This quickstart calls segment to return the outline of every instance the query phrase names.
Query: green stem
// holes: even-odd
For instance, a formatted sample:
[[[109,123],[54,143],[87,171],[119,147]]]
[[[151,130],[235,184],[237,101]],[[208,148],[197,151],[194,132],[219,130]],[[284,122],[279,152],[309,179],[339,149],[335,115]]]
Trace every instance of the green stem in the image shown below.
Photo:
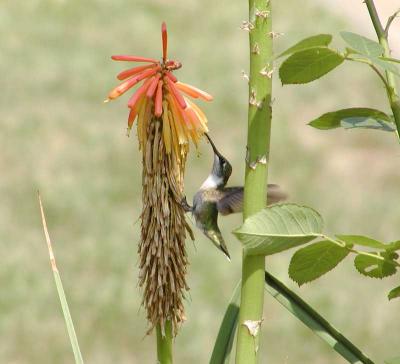
[[[249,0],[249,15],[250,63],[249,98],[247,150],[244,195],[244,201],[243,218],[245,219],[265,207],[267,179],[267,171],[271,123],[271,102],[272,80],[266,75],[272,68],[273,54],[272,50],[271,15],[270,1],[264,0]],[[259,330],[257,335],[253,336],[244,324],[246,320],[260,322],[262,318],[264,298],[264,280],[265,260],[263,256],[243,256],[242,267],[242,282],[236,357],[236,364],[250,364],[257,363],[259,344]]]
[[[319,235],[326,240],[327,240],[341,247],[346,249],[350,252],[354,253],[358,255],[362,255],[374,258],[374,259],[381,260],[396,267],[400,267],[400,263],[394,260],[389,260],[382,256],[378,254],[372,253],[367,252],[354,249],[346,244],[346,242],[340,240],[340,239],[336,240],[331,238],[330,237],[323,234]]]
[[[380,44],[381,44],[384,49],[383,57],[391,58],[391,53],[388,41],[388,33],[383,27],[378,14],[373,0],[365,0],[368,10]],[[397,134],[400,140],[400,99],[397,92],[396,86],[396,82],[394,76],[390,71],[386,71],[386,77],[388,85],[389,85],[388,94],[390,106],[393,112],[397,130]]]
[[[156,329],[157,343],[157,358],[159,364],[173,364],[172,341],[173,337],[172,332],[172,325],[170,321],[165,322],[165,332],[163,336],[162,330],[160,325],[157,325]]]
[[[344,57],[346,58],[344,59],[351,61],[362,63],[369,65],[374,72],[376,73],[383,83],[387,92],[388,96],[389,95],[390,87],[391,87],[388,83],[387,79],[385,77],[374,64],[370,60],[363,58],[357,58],[357,56],[349,55],[348,55]]]

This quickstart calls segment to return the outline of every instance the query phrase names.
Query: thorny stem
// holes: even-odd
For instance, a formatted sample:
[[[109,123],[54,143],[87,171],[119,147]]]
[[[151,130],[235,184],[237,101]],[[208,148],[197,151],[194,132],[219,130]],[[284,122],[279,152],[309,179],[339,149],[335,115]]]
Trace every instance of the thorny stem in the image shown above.
[[[249,0],[249,16],[250,64],[249,95],[247,151],[244,194],[244,204],[243,215],[244,219],[264,208],[267,182],[267,171],[271,123],[271,109],[272,73],[267,71],[272,71],[273,51],[272,53],[271,12],[270,1],[262,0]],[[244,325],[245,321],[251,321],[256,324],[262,321],[264,297],[264,280],[265,260],[264,256],[243,256],[242,267],[242,282],[236,357],[236,364],[257,364],[260,330],[255,334],[250,332],[248,328]]]
[[[166,321],[165,326],[165,332],[163,333],[159,323],[156,328],[157,344],[157,358],[159,364],[173,364],[172,342],[173,338],[172,331],[172,325],[170,321]]]
[[[388,41],[388,32],[391,21],[388,22],[388,26],[384,29],[380,20],[373,0],[365,0],[366,5],[368,9],[369,14],[377,35],[379,42],[384,49],[383,57],[389,58],[391,57],[391,53]],[[386,78],[387,82],[389,86],[387,90],[390,105],[393,112],[394,117],[397,130],[397,134],[400,141],[400,98],[397,92],[395,79],[393,73],[385,70]]]

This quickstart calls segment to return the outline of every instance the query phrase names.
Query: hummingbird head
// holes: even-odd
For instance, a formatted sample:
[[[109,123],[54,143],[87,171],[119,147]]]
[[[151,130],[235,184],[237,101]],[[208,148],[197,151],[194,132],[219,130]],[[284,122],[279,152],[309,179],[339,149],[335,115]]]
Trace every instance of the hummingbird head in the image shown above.
[[[232,172],[232,167],[226,158],[222,156],[215,146],[213,142],[207,133],[205,134],[211,145],[213,149],[214,155],[214,161],[212,169],[211,175],[215,180],[218,187],[224,187],[226,184]]]

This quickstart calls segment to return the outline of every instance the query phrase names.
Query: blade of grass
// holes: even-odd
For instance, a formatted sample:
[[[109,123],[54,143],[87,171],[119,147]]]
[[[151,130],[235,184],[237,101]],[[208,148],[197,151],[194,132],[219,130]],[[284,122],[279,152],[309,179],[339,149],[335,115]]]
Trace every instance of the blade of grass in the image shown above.
[[[275,298],[279,302],[298,319],[309,328],[344,358],[349,362],[355,364],[355,363],[374,364],[374,362],[366,356],[349,340],[345,337],[315,310],[281,282],[269,273],[265,271],[265,288],[269,294]]]
[[[73,352],[75,359],[75,364],[84,364],[83,359],[80,350],[79,346],[78,341],[71,316],[63,287],[60,275],[56,265],[56,262],[52,247],[51,240],[48,231],[43,207],[41,199],[39,192],[38,191],[38,196],[43,228],[47,244],[51,266],[53,273],[56,286],[62,309],[67,329]]]
[[[241,286],[241,282],[240,280],[235,288],[231,299],[229,303],[222,321],[221,324],[209,364],[228,364],[232,348],[235,335],[238,318],[239,310],[239,306]]]

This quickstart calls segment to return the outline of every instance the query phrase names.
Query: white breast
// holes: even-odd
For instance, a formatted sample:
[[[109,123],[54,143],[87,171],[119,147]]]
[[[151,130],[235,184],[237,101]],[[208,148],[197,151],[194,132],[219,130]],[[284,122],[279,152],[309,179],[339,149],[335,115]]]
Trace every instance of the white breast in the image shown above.
[[[214,175],[210,174],[208,177],[201,186],[200,189],[203,190],[210,189],[214,189],[218,187],[223,181],[222,182],[222,178],[218,177],[217,177]]]

